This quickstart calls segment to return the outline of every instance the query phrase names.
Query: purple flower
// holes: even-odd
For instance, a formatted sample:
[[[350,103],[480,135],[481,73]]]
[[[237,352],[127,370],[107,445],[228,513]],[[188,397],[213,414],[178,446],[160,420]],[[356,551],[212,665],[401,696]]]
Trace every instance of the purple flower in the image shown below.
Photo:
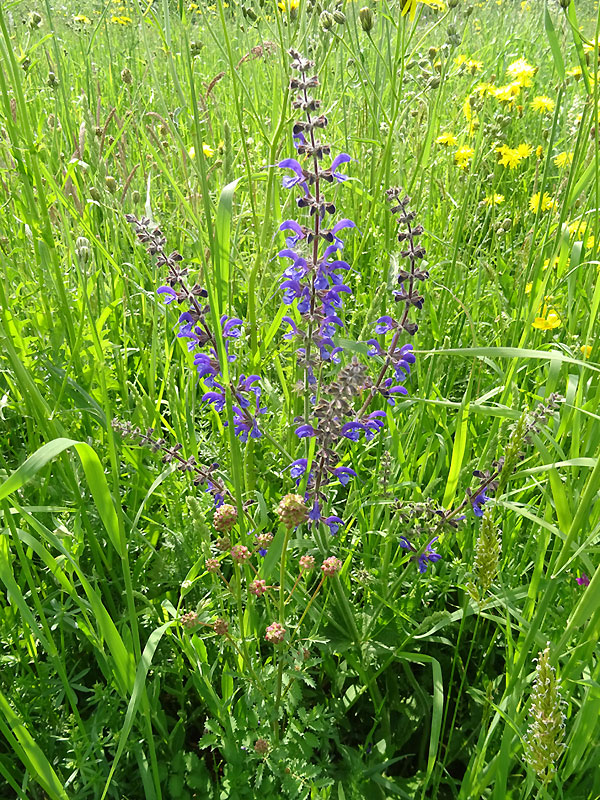
[[[379,356],[383,356],[384,353],[377,339],[370,339],[366,342],[371,346],[367,353],[369,357]]]
[[[486,495],[485,490],[483,490],[477,495],[470,498],[470,500],[474,514],[478,517],[483,517],[483,505],[491,499]]]
[[[385,334],[398,327],[396,321],[390,316],[385,316],[378,318],[376,325],[375,330],[377,334]]]
[[[417,550],[406,537],[402,536],[400,538],[400,545],[401,547],[410,551],[415,554],[411,556],[410,561],[417,561],[419,573],[424,574],[427,570],[428,563],[434,563],[441,560],[442,556],[433,550],[432,545],[439,539],[435,537],[430,540],[426,546],[424,552],[416,556]]]
[[[296,434],[299,438],[310,437],[314,437],[316,432],[312,425],[308,424],[303,424],[296,429]]]
[[[319,501],[315,500],[313,507],[308,515],[309,519],[312,522],[317,523],[321,518]],[[307,498],[308,500],[308,495]]]
[[[338,166],[344,163],[352,161],[352,158],[348,154],[344,153],[340,153],[332,162],[330,168],[331,174],[338,182],[342,182],[348,179],[348,176],[343,174],[336,171]]]
[[[277,166],[284,169],[291,169],[296,176],[284,177],[282,182],[283,187],[287,189],[299,184],[305,184],[306,180],[302,167],[296,159],[288,158],[279,162]]]
[[[336,535],[340,527],[344,524],[342,519],[334,514],[323,519],[324,524],[328,526],[330,530],[331,535]]]
[[[290,474],[292,478],[297,479],[298,484],[300,480],[305,473],[307,468],[308,462],[306,458],[302,458],[293,462],[290,466]]]
[[[294,231],[292,235],[286,237],[286,243],[288,248],[292,248],[300,240],[306,236],[305,232],[300,224],[294,220],[285,220],[280,226],[279,230],[284,232],[289,230]]]
[[[354,421],[344,424],[341,430],[341,435],[353,441],[359,441],[361,432],[367,431],[367,427],[358,421]]]
[[[178,295],[176,291],[172,287],[168,286],[160,286],[157,290],[157,294],[161,295],[165,295],[164,300],[165,304],[170,304],[173,300],[177,299]]]
[[[582,573],[581,577],[576,578],[576,582],[581,586],[585,586],[585,587],[589,586],[590,582],[590,580],[586,573]]]
[[[287,316],[282,317],[282,322],[285,322],[291,329],[285,333],[283,337],[285,339],[291,339],[298,334],[298,329],[293,319]]]
[[[239,328],[242,324],[242,320],[238,318],[228,318],[225,314],[221,318],[222,333],[224,338],[239,338],[241,334]]]
[[[343,486],[347,485],[352,477],[357,477],[357,473],[353,469],[346,467],[338,467],[333,470],[333,473],[338,479]]]

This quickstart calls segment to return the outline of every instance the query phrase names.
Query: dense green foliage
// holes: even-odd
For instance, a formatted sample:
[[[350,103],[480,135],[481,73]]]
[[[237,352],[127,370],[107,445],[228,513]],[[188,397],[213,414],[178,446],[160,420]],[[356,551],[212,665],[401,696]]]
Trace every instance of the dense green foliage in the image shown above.
[[[597,798],[600,794],[600,571],[596,569],[600,523],[600,361],[598,47],[600,19],[596,3],[493,0],[443,9],[395,0],[372,3],[373,26],[356,4],[282,3],[94,2],[63,6],[6,1],[0,5],[0,798],[437,798]],[[293,432],[305,400],[291,341],[283,339],[279,224],[299,213],[274,164],[293,154],[289,47],[315,60],[332,149],[350,154],[349,180],[332,190],[340,214],[358,225],[345,239],[351,290],[338,339],[344,362],[365,355],[377,318],[395,312],[390,290],[402,261],[385,189],[403,185],[422,226],[428,271],[408,395],[387,409],[386,429],[372,441],[342,448],[342,462],[355,466],[357,479],[332,491],[344,527],[333,538],[325,526],[287,530],[274,512],[283,495],[296,491],[289,464],[310,452]],[[265,436],[242,443],[203,400],[186,342],[173,334],[178,314],[156,296],[165,274],[139,243],[124,214],[151,217],[211,295],[212,310],[244,319],[236,369],[261,375]],[[251,560],[271,588],[262,598],[247,592],[255,566],[233,564],[226,547],[217,551],[212,498],[185,473],[111,429],[113,417],[156,432],[204,465],[217,461],[234,506],[275,537],[266,557]],[[458,510],[480,471],[504,456],[508,464],[481,520],[465,502],[465,521],[442,529],[417,503]],[[299,576],[298,557],[339,557],[343,569],[331,578]],[[422,554],[429,530],[441,559],[421,573],[399,537],[416,537]],[[264,638],[274,619],[286,623],[286,640],[275,645]],[[231,543],[248,543],[247,520],[240,512]],[[563,401],[537,422],[536,409],[556,392]],[[209,558],[220,559],[220,573],[205,569]]]

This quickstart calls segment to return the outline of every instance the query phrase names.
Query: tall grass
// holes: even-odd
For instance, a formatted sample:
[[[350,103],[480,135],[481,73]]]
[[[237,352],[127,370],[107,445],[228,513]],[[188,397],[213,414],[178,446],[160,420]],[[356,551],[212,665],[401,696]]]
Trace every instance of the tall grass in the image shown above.
[[[598,53],[600,18],[592,2],[486,2],[437,12],[420,4],[415,22],[400,14],[402,1],[373,3],[375,26],[367,34],[354,3],[341,4],[345,19],[324,30],[318,5],[168,3],[56,5],[48,1],[37,9],[16,1],[0,6],[0,515],[1,651],[0,696],[0,796],[68,798],[317,797],[330,798],[598,798],[599,633],[600,439]],[[204,567],[215,550],[211,499],[184,474],[114,434],[113,417],[159,431],[201,462],[220,461],[237,508],[250,499],[261,527],[276,526],[273,508],[293,488],[288,463],[304,454],[289,422],[302,412],[292,345],[282,340],[278,225],[297,212],[273,165],[292,153],[288,48],[311,54],[317,64],[331,145],[355,159],[335,201],[358,228],[346,245],[353,295],[339,342],[347,357],[364,354],[376,319],[386,313],[400,253],[383,193],[389,185],[405,186],[424,228],[430,277],[414,343],[417,358],[407,395],[389,414],[386,432],[363,452],[360,473],[343,498],[345,528],[336,538],[278,530],[259,571],[271,587],[262,604],[243,593],[245,567],[222,565],[228,584]],[[126,212],[152,219],[209,289],[213,316],[236,315],[247,321],[241,357],[248,373],[261,374],[270,437],[241,443],[202,402],[186,346],[172,332],[176,318],[154,293],[163,278],[125,220]],[[459,506],[477,471],[507,453],[513,426],[555,392],[565,401],[536,433],[489,506],[502,543],[498,571],[484,596],[473,590],[480,522],[473,514],[436,544],[443,558],[421,576],[398,541],[409,525],[395,501]],[[564,751],[550,780],[542,780],[524,760],[535,660],[549,642],[566,718]],[[340,557],[343,571],[320,589],[303,578],[294,589],[293,645],[286,651],[265,647],[264,633],[296,581],[292,560],[312,547],[315,554]],[[537,71],[512,104],[477,87],[508,84],[507,68],[523,56]],[[513,169],[500,163],[498,147],[531,144],[531,152]],[[230,638],[217,636],[209,627],[217,617],[230,619]],[[554,101],[545,114],[531,108],[537,95]],[[537,192],[555,202],[547,211],[530,201]],[[462,168],[454,156],[462,145],[473,152]],[[199,627],[190,631],[180,620],[195,610]],[[450,148],[436,141],[446,131],[457,138]],[[257,738],[268,740],[268,754],[255,750]]]

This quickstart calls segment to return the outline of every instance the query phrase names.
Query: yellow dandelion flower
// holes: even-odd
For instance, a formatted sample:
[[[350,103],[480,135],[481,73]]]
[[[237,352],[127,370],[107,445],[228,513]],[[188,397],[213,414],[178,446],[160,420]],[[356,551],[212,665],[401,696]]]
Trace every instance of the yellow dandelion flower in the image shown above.
[[[545,192],[542,198],[539,192],[532,196],[529,202],[529,207],[531,211],[535,213],[540,207],[542,212],[549,210],[557,210],[557,203]]]
[[[504,195],[496,193],[489,195],[484,198],[484,204],[490,207],[502,204],[504,201]]]
[[[557,266],[559,261],[559,259],[556,255],[552,260],[552,262],[550,259],[546,259],[543,264],[543,270],[546,270],[551,267],[553,268]]]
[[[566,74],[568,77],[572,77],[577,80],[581,79],[582,75],[582,70],[581,66],[576,66],[569,70],[567,70]]]
[[[561,326],[562,322],[557,312],[553,309],[549,309],[544,305],[541,316],[537,317],[532,324],[532,327],[541,330],[551,330]]]
[[[565,151],[557,154],[553,160],[556,166],[562,168],[566,166],[571,164],[573,160],[574,153],[570,151],[569,152]]]
[[[540,113],[553,113],[555,106],[555,102],[551,98],[544,96],[536,96],[531,103],[533,110]]]
[[[532,150],[531,146],[526,144],[522,144],[515,148],[511,148],[506,145],[502,145],[496,148],[496,150],[500,156],[499,163],[503,166],[513,169],[517,167],[523,159],[527,157],[531,154]]]
[[[578,235],[583,235],[587,229],[587,224],[586,220],[578,220],[567,224],[567,230],[571,236]]]
[[[473,75],[477,74],[479,72],[483,69],[483,62],[476,60],[472,59],[468,59],[463,62],[466,69]]]
[[[520,93],[523,85],[517,81],[515,81],[507,85],[498,87],[493,90],[493,96],[501,102],[509,103],[513,103],[515,99]]]
[[[131,18],[124,15],[112,15],[111,20],[112,23],[122,25],[126,25],[131,24],[132,21]]]
[[[528,296],[531,293],[533,284],[532,282],[527,282],[525,288],[525,292]]]
[[[586,359],[590,358],[592,351],[592,346],[588,345],[584,345],[580,347],[580,350],[584,357]]]
[[[83,14],[79,14],[73,17],[73,21],[76,22],[84,24],[91,24],[91,20],[88,17]]]
[[[213,148],[211,148],[208,144],[204,143],[203,142],[202,147],[203,153],[205,157],[209,158],[213,157],[215,152]]]
[[[454,134],[450,132],[445,132],[436,138],[436,143],[441,145],[448,146],[455,146],[458,144],[458,140]]]
[[[592,235],[587,237],[585,244],[586,248],[592,252],[595,248],[595,237]]]
[[[536,72],[537,68],[529,64],[525,59],[521,57],[509,65],[506,71],[509,77],[515,82],[524,87],[532,86],[532,79]]]
[[[462,146],[455,152],[454,157],[456,164],[462,169],[467,169],[471,160],[473,157],[475,152],[473,148],[466,146]]]
[[[536,152],[536,156],[539,160],[540,159],[543,157],[543,149],[541,145],[538,145],[535,152]]]
[[[473,91],[482,97],[485,96],[494,96],[496,89],[493,84],[487,82],[483,82],[475,87]]]
[[[454,58],[454,62],[457,67],[459,67],[463,65],[463,64],[467,62],[468,58],[467,56],[463,54],[459,54]]]
[[[591,52],[599,50],[599,45],[597,41],[595,40],[590,40],[590,41],[584,44],[583,48],[585,53],[591,53]]]
[[[402,0],[402,16],[409,14],[410,21],[414,20],[419,2],[420,3],[426,5],[439,11],[446,11],[446,4],[441,0]]]

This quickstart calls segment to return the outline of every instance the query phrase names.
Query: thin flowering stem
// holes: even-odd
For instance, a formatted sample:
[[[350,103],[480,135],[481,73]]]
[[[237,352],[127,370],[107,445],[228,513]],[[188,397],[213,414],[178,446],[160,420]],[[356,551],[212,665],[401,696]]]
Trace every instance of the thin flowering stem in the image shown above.
[[[303,612],[290,637],[290,644],[293,642],[305,617],[313,603],[324,582],[325,578],[322,574],[320,581],[317,586],[309,600]]]

